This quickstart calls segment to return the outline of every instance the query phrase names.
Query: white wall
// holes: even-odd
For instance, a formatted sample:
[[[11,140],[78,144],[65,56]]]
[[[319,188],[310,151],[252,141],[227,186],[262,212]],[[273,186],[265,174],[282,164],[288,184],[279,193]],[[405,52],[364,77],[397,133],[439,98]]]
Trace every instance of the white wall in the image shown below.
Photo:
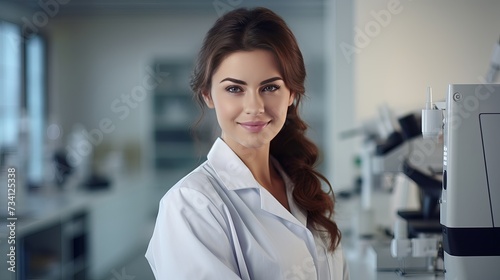
[[[356,1],[355,40],[360,51],[355,56],[355,88],[357,120],[362,120],[375,115],[377,106],[385,102],[399,114],[419,109],[424,105],[427,86],[432,86],[435,99],[444,99],[449,83],[481,83],[480,77],[484,77],[488,69],[493,47],[500,37],[500,2],[493,0],[468,1],[444,0],[435,1],[427,0],[414,1],[408,0],[375,0],[373,1]],[[381,14],[390,14],[390,18]],[[362,33],[368,36],[363,39]]]
[[[334,96],[326,102],[328,107],[333,107],[333,115],[328,125],[329,133],[333,146],[329,153],[329,172],[334,175],[334,183],[341,188],[351,183],[354,175],[352,160],[360,148],[360,137],[346,142],[338,139],[340,132],[361,125],[364,121],[378,117],[378,107],[385,103],[392,109],[397,117],[415,111],[420,111],[425,101],[427,86],[432,86],[435,100],[444,100],[449,83],[480,83],[487,72],[494,44],[500,39],[500,2],[495,0],[466,1],[448,0],[433,1],[429,0],[378,0],[364,1],[334,0],[330,0],[326,22],[331,25],[331,29],[325,28],[326,32],[327,44],[333,44],[326,48],[326,53],[334,51],[334,55],[328,58],[332,62],[330,66],[334,80],[329,81],[329,89],[333,89]]]

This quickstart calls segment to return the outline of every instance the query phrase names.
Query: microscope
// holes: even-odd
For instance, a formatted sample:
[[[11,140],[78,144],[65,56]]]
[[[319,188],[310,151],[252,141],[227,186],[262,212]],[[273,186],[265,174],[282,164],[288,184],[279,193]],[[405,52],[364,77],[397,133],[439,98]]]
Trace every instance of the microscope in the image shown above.
[[[424,139],[442,139],[443,149],[439,155],[442,160],[442,186],[440,191],[436,191],[437,182],[419,169],[414,167],[405,160],[403,164],[403,172],[421,187],[427,186],[428,201],[421,206],[434,209],[438,197],[441,246],[436,247],[433,239],[412,238],[407,232],[409,228],[406,224],[396,223],[391,248],[391,255],[400,259],[415,256],[431,256],[437,251],[437,256],[443,259],[443,270],[445,279],[455,280],[470,279],[500,279],[500,269],[495,266],[500,265],[500,102],[500,84],[493,84],[500,70],[500,41],[498,41],[493,52],[490,69],[485,79],[480,78],[480,84],[450,84],[445,102],[432,102],[432,89],[428,88],[427,101],[422,113],[422,135]],[[432,212],[424,212],[423,216],[432,217]]]
[[[385,144],[377,147],[374,166],[376,171],[405,174],[406,180],[411,180],[418,187],[419,209],[403,207],[397,207],[397,217],[394,222],[393,238],[390,244],[390,253],[393,258],[397,258],[399,262],[395,269],[400,276],[442,274],[442,260],[440,247],[442,243],[441,226],[439,222],[439,214],[438,201],[441,196],[442,182],[442,163],[443,145],[442,141],[423,138],[420,125],[415,114],[411,113],[398,119],[400,129],[400,141],[389,141]],[[399,137],[391,137],[396,140]]]
[[[451,84],[449,88],[445,104],[441,103],[432,103],[432,94],[429,90],[426,108],[422,110],[422,132],[425,137],[438,137],[444,122],[443,173],[442,192],[440,202],[440,219],[443,239],[445,279],[500,279],[500,205],[500,84]],[[444,109],[444,119],[442,109]]]

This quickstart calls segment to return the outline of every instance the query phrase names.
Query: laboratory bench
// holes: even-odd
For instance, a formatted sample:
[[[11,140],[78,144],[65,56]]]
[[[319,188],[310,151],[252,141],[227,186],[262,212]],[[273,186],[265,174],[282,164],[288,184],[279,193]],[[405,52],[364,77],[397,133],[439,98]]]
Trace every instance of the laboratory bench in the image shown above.
[[[68,186],[62,192],[55,187],[47,187],[38,191],[25,193],[17,204],[15,225],[16,255],[16,275],[6,270],[10,265],[5,261],[0,262],[0,279],[7,280],[34,279],[101,279],[113,269],[120,271],[119,265],[132,255],[145,249],[143,244],[150,238],[159,200],[165,191],[164,187],[170,185],[168,176],[160,177],[150,172],[120,174],[112,177],[110,187],[98,190],[87,190],[80,187]],[[7,226],[11,221],[4,216],[0,221],[0,250],[3,260],[8,259],[6,255],[11,245],[5,241],[12,232]]]
[[[443,274],[422,273],[416,274],[400,275],[397,271],[400,266],[401,262],[395,259],[390,256],[390,239],[384,235],[383,229],[389,227],[392,213],[391,202],[392,197],[389,192],[377,191],[372,194],[372,206],[373,210],[371,222],[377,227],[372,237],[362,237],[359,231],[359,223],[364,221],[358,217],[362,208],[360,196],[353,195],[347,198],[337,197],[335,211],[335,218],[342,233],[342,245],[345,257],[348,264],[351,280],[399,280],[403,279],[414,280],[444,280]],[[423,259],[413,260],[411,264],[415,267],[420,265],[425,266],[427,260]]]
[[[400,275],[397,271],[397,269],[389,269],[377,270],[376,257],[373,249],[369,244],[370,242],[366,240],[357,240],[358,244],[354,245],[353,247],[347,246],[344,247],[344,253],[348,263],[351,280],[399,280],[403,279],[414,280],[444,280],[444,276],[441,274],[433,274],[428,272],[415,274],[408,273],[408,275],[404,276]]]

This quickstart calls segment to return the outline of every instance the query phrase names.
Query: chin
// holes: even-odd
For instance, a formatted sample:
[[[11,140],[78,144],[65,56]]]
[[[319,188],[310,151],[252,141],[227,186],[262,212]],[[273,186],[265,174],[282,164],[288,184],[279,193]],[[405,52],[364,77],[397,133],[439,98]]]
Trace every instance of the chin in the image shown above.
[[[256,149],[264,147],[269,145],[271,141],[271,139],[264,138],[258,135],[253,135],[255,136],[246,136],[240,137],[240,139],[239,144],[247,148],[252,149]]]

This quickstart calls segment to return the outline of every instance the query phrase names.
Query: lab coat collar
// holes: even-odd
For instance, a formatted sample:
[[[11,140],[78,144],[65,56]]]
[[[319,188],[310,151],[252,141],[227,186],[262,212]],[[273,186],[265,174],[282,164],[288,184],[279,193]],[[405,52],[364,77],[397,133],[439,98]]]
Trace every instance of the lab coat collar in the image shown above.
[[[291,180],[282,168],[278,161],[271,157],[272,163],[277,169],[284,181],[287,191],[287,197],[291,213],[287,211],[284,207],[276,207],[276,202],[274,197],[256,181],[251,172],[243,162],[221,138],[217,138],[207,156],[208,160],[224,185],[229,190],[236,190],[252,188],[259,189],[261,200],[261,205],[262,209],[272,214],[301,225],[307,227],[307,215],[295,202],[292,195],[294,186]]]
[[[225,186],[229,190],[234,190],[252,188],[259,188],[260,186],[253,176],[251,172],[243,162],[225,142],[221,138],[217,138],[207,156],[209,162]]]
[[[293,195],[294,184],[283,169],[279,162],[276,159],[272,158],[272,162],[280,174],[284,181],[284,183],[286,187],[286,193],[291,213],[302,225],[306,227],[307,225],[307,216],[306,212],[297,205],[294,200]]]

